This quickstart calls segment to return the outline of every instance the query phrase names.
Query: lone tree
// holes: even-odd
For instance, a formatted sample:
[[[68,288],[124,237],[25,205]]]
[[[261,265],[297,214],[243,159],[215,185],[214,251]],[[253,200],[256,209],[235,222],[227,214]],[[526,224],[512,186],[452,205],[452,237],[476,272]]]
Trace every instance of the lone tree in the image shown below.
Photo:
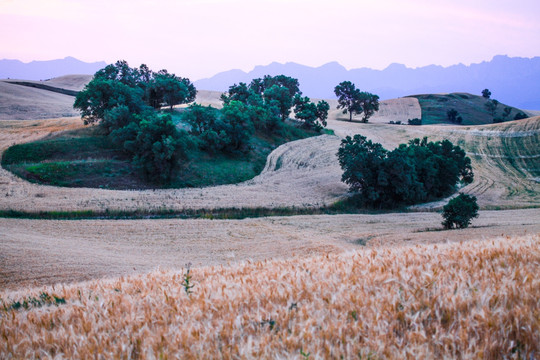
[[[473,218],[478,217],[478,211],[479,209],[476,197],[461,193],[458,196],[450,200],[443,208],[443,215],[444,220],[442,224],[446,229],[459,228],[467,228],[470,224]]]
[[[486,88],[487,89],[482,90],[482,96],[487,99],[490,99],[491,94],[490,90]]]

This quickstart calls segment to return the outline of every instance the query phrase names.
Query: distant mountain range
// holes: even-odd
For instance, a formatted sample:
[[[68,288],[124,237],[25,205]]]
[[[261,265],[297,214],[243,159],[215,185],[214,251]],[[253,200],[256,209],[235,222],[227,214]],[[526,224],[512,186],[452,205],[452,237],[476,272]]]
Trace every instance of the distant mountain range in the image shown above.
[[[107,65],[104,61],[99,62],[87,63],[71,57],[67,57],[63,59],[44,61],[33,61],[28,63],[24,63],[18,60],[12,60],[6,59],[0,60],[0,79],[4,79],[9,78],[13,79],[36,80],[45,80],[69,74],[85,74],[92,75],[97,71]]]
[[[382,100],[418,94],[433,93],[466,92],[479,95],[484,88],[490,89],[492,97],[506,104],[523,109],[540,110],[540,57],[528,58],[511,57],[500,55],[488,61],[468,66],[462,64],[446,67],[431,65],[413,69],[401,64],[392,64],[382,71],[365,68],[347,70],[336,61],[317,67],[311,67],[291,62],[283,64],[274,62],[265,66],[256,66],[252,71],[232,70],[219,73],[210,78],[195,81],[195,86],[202,90],[226,91],[231,84],[242,82],[249,83],[252,79],[270,75],[284,74],[299,79],[300,87],[304,94],[313,98],[335,98],[333,90],[338,83],[345,80],[353,81],[361,90],[378,94]],[[44,80],[68,74],[93,74],[98,70],[106,66],[105,62],[86,63],[70,56],[60,60],[23,62],[16,60],[0,60],[0,78],[14,78],[30,80]]]
[[[274,62],[266,66],[257,66],[252,71],[232,70],[219,73],[211,78],[195,81],[197,89],[226,91],[230,85],[240,82],[249,83],[252,79],[261,77],[267,74],[272,75],[284,74],[299,79],[301,89],[305,95],[315,98],[335,98],[333,90],[338,83],[345,80],[353,81],[359,89],[378,94],[382,100],[416,94],[433,93],[466,92],[479,95],[484,88],[490,89],[493,98],[510,105],[524,109],[540,109],[540,57],[528,58],[509,57],[499,55],[489,61],[467,66],[462,64],[446,67],[431,65],[413,69],[401,64],[392,64],[382,71],[365,68],[347,70],[337,62],[332,62],[316,68],[290,62],[283,64]]]

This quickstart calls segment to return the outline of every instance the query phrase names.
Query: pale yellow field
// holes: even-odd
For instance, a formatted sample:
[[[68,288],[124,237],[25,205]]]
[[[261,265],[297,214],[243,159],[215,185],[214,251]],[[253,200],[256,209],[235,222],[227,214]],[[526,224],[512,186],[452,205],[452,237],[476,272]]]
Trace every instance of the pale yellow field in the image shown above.
[[[433,358],[488,359],[535,359],[540,351],[540,278],[540,235],[470,241],[467,237],[449,244],[423,245],[354,251],[343,254],[269,261],[248,261],[229,267],[218,266],[192,269],[191,295],[185,292],[185,271],[157,271],[142,275],[70,285],[0,293],[4,306],[0,313],[0,358],[39,358],[43,357],[76,358],[181,358],[222,359],[255,358],[275,359],[382,358],[402,359]],[[24,305],[17,310],[11,308],[16,301]]]

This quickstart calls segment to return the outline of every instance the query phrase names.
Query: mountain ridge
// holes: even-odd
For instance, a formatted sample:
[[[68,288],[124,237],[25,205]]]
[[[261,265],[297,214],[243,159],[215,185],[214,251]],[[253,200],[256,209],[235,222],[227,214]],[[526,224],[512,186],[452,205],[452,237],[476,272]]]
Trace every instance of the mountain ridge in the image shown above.
[[[212,77],[195,81],[195,85],[198,89],[221,91],[226,91],[230,85],[240,82],[248,83],[254,78],[270,75],[284,74],[299,79],[301,89],[305,95],[315,98],[336,98],[332,90],[339,82],[347,80],[354,82],[361,90],[378,94],[383,100],[416,94],[433,93],[467,92],[478,95],[485,88],[490,89],[495,99],[523,109],[540,109],[540,57],[526,58],[497,55],[488,61],[466,65],[461,63],[445,67],[438,65],[430,65],[414,68],[410,68],[403,64],[393,63],[381,70],[377,70],[364,67],[347,70],[344,66],[335,61],[316,67],[312,67],[291,62],[283,63],[273,62],[267,65],[259,65],[247,72],[237,69],[221,72]]]
[[[91,75],[108,64],[103,61],[93,62],[89,63],[82,61],[70,56],[61,59],[38,61],[34,60],[26,63],[15,59],[4,59],[0,60],[0,79],[6,79],[45,80],[65,75],[78,74],[86,74]]]

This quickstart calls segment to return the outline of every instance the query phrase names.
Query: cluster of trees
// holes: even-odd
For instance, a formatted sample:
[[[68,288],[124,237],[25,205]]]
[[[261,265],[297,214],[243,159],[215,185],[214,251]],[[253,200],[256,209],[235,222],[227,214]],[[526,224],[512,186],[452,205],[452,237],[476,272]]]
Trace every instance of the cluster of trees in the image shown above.
[[[473,174],[470,160],[459,146],[454,146],[448,139],[441,142],[428,142],[427,138],[411,140],[408,144],[402,144],[392,152],[383,148],[381,144],[375,143],[360,134],[353,137],[348,136],[342,140],[338,155],[339,162],[343,170],[342,181],[349,185],[350,191],[354,193],[359,205],[377,208],[389,208],[407,204],[412,204],[446,196],[454,191],[458,181],[467,184],[473,182]]]
[[[198,138],[200,147],[206,151],[239,152],[247,152],[250,148],[250,141],[256,131],[260,131],[268,135],[280,133],[294,106],[295,115],[296,119],[301,121],[301,126],[309,130],[320,131],[325,127],[328,114],[329,106],[326,101],[321,101],[315,104],[307,97],[303,97],[299,89],[298,80],[284,75],[272,76],[267,75],[262,78],[255,79],[249,84],[241,83],[230,86],[228,92],[220,96],[224,106],[219,110],[212,107],[195,104],[190,105],[183,116],[184,121],[191,126],[190,133]]]
[[[132,156],[133,162],[139,166],[147,180],[163,183],[169,181],[175,166],[180,159],[186,158],[186,147],[197,146],[209,152],[247,153],[250,149],[250,142],[256,131],[272,134],[280,132],[294,107],[295,115],[304,128],[319,131],[326,125],[329,107],[327,102],[321,101],[316,104],[300,93],[298,80],[282,75],[254,79],[249,85],[243,83],[231,85],[227,94],[222,94],[223,107],[219,109],[194,103],[183,112],[183,121],[190,127],[189,131],[178,130],[174,124],[171,115],[157,111],[163,106],[169,107],[194,101],[197,91],[189,79],[179,77],[164,70],[155,73],[144,64],[137,68],[132,68],[123,60],[98,71],[76,98],[73,108],[80,109],[85,124],[96,123],[118,144]]]
[[[186,137],[184,132],[178,131],[169,114],[160,114],[156,110],[168,105],[171,109],[175,105],[191,102],[195,99],[196,89],[189,79],[179,77],[164,70],[155,73],[144,64],[137,68],[131,68],[126,61],[119,61],[98,71],[93,78],[77,96],[73,108],[80,109],[85,124],[98,123],[105,133],[111,136],[114,141],[122,145],[124,150],[131,154],[134,163],[140,167],[148,180],[156,182],[165,182],[169,180],[175,164],[179,157],[185,156]]]
[[[379,110],[379,96],[367,92],[363,92],[356,88],[354,84],[349,81],[343,81],[335,87],[334,92],[338,99],[338,109],[343,109],[343,114],[349,113],[349,121],[352,121],[352,116],[355,114],[362,114],[362,122],[367,123],[369,118],[377,111]]]
[[[275,131],[280,123],[274,119],[269,119],[266,114],[278,114],[283,123],[289,116],[293,107],[296,119],[303,121],[304,128],[313,129],[319,131],[326,126],[326,121],[328,114],[329,106],[326,101],[320,101],[316,104],[312,102],[308,97],[303,97],[299,87],[299,83],[297,79],[283,75],[272,76],[266,75],[265,77],[252,80],[250,84],[243,83],[235,84],[229,87],[228,93],[221,96],[222,101],[227,104],[231,101],[241,101],[245,106],[257,108],[255,112],[265,114],[262,119],[254,119],[260,123],[254,125],[258,128],[265,128],[270,131]]]

